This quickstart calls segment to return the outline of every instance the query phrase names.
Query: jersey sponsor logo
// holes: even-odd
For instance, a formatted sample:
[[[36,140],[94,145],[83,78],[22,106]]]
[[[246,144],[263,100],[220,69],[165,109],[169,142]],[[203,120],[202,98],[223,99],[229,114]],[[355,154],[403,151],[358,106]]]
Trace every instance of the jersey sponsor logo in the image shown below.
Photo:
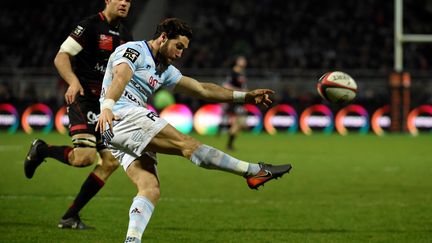
[[[128,59],[133,63],[136,61],[140,54],[137,50],[131,48],[127,48],[123,56],[124,57]]]
[[[90,124],[96,124],[98,120],[98,118],[96,114],[94,112],[90,111],[87,114],[87,123]]]
[[[125,90],[123,95],[129,100],[141,106],[141,103],[140,103],[138,98],[137,98],[131,93],[126,90]]]
[[[96,70],[104,74],[106,70],[106,66],[104,65],[99,64],[101,63],[96,63],[95,67],[93,68]]]
[[[111,30],[109,30],[109,33],[114,35],[118,36],[121,34],[119,32]]]
[[[147,117],[153,121],[155,121],[155,118],[159,118],[159,115],[152,111],[151,111],[145,115],[147,116]]]
[[[147,95],[147,96],[150,94],[147,94],[146,90],[139,84],[133,80],[130,81],[130,82],[133,86],[135,88],[140,92]]]
[[[154,88],[156,85],[160,83],[157,79],[153,78],[153,76],[150,76],[148,82],[150,86]]]
[[[71,33],[76,36],[79,37],[81,36],[85,29],[85,28],[79,25],[74,29],[75,30]]]
[[[113,37],[109,35],[101,34],[99,36],[99,49],[103,50],[112,51],[113,49]]]

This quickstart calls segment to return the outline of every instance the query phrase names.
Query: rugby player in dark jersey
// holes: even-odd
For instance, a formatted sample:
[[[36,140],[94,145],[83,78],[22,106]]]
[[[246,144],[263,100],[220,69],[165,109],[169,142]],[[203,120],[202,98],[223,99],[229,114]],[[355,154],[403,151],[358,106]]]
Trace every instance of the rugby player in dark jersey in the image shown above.
[[[65,97],[70,124],[69,133],[72,138],[73,147],[49,145],[39,138],[33,141],[24,163],[25,174],[27,178],[32,178],[37,167],[47,158],[53,158],[68,165],[78,167],[89,166],[98,160],[97,152],[101,159],[90,174],[83,184],[80,191],[72,204],[59,222],[58,227],[64,228],[84,229],[88,227],[80,220],[78,213],[97,192],[101,189],[108,177],[112,174],[119,164],[102,142],[100,133],[94,131],[97,120],[97,116],[100,112],[99,98],[101,90],[101,86],[108,59],[116,47],[132,39],[131,35],[120,21],[127,17],[132,0],[105,0],[105,9],[100,12],[81,21],[62,44],[55,58],[54,63],[60,75],[69,85]]]
[[[242,104],[223,104],[226,105],[225,110],[225,114],[228,118],[230,124],[228,141],[226,146],[228,150],[234,150],[234,141],[239,133],[246,125],[246,110],[244,109]],[[239,56],[235,58],[232,68],[231,73],[227,82],[223,86],[227,88],[239,91],[246,91],[247,87],[246,81],[247,81],[245,74],[245,69],[247,65],[247,59],[243,56]]]

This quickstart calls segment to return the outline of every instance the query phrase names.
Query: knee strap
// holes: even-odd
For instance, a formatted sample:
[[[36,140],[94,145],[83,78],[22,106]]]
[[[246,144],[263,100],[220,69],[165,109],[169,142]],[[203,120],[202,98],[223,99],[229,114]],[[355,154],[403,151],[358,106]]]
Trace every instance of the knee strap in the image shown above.
[[[94,138],[76,138],[71,140],[75,148],[79,147],[88,148],[95,148],[96,146],[96,139]]]

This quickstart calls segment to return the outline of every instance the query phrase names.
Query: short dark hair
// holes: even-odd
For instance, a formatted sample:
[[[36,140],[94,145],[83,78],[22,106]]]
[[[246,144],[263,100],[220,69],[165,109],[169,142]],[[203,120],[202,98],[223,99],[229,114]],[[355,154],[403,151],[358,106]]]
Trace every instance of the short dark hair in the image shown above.
[[[190,26],[184,21],[180,19],[176,18],[168,18],[164,20],[157,26],[156,31],[153,37],[153,39],[157,39],[164,31],[167,35],[168,39],[174,39],[181,35],[186,37],[191,40],[192,38],[192,30]]]

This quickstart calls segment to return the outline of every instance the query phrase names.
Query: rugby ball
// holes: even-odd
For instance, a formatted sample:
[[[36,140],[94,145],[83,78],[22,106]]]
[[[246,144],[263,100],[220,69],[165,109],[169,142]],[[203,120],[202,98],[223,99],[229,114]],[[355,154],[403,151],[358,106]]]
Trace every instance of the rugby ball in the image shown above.
[[[340,104],[348,103],[352,101],[355,97],[357,93],[357,85],[355,81],[351,76],[346,73],[339,71],[333,71],[324,74],[319,80],[317,84],[317,90],[320,96],[325,100],[331,103]]]

